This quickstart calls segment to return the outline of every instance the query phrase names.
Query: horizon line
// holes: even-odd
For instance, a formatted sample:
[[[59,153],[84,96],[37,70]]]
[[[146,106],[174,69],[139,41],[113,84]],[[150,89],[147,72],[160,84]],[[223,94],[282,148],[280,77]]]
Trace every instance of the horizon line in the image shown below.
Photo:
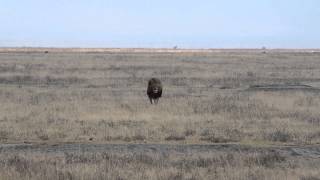
[[[270,51],[283,52],[281,51],[288,52],[320,52],[320,48],[269,48],[265,47],[259,48],[181,48],[177,47],[169,48],[142,47],[60,47],[28,46],[6,47],[7,46],[1,47],[0,45],[0,52],[41,52],[43,51],[48,52],[51,50],[50,52],[209,52],[232,51],[259,51],[266,52]]]

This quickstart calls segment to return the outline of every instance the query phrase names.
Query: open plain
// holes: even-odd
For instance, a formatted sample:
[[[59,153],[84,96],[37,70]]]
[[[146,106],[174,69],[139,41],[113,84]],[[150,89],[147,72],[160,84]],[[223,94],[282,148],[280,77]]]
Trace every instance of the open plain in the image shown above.
[[[314,180],[320,179],[320,53],[316,51],[271,51],[264,50],[236,51],[161,51],[157,52],[105,51],[42,51],[14,50],[6,51],[1,49],[0,57],[0,179],[291,179]],[[146,94],[147,82],[152,77],[160,78],[163,84],[163,96],[157,105],[151,105]]]

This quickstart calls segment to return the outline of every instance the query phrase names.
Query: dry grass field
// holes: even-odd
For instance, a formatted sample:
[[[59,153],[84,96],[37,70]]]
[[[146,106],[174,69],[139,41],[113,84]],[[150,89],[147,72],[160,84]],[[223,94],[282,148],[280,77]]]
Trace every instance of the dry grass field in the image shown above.
[[[272,51],[267,53],[257,52],[214,52],[210,53],[198,52],[169,53],[163,52],[154,53],[138,52],[96,52],[92,53],[78,52],[52,52],[47,53],[41,52],[0,52],[0,140],[1,144],[14,143],[126,143],[189,144],[233,143],[254,146],[283,145],[312,145],[320,143],[320,53],[296,52],[282,52]],[[0,176],[4,179],[14,179],[25,177],[32,179],[103,179],[240,179],[295,179],[314,180],[320,176],[315,167],[319,168],[320,162],[294,160],[294,165],[289,159],[263,153],[208,153],[185,157],[178,154],[174,156],[170,155],[130,154],[69,154],[57,157],[46,156],[45,154],[31,155],[22,154],[0,155]],[[147,82],[150,77],[159,77],[164,85],[163,96],[157,105],[150,105],[146,94]],[[81,159],[75,163],[68,163],[69,156]],[[32,168],[40,170],[35,172]]]
[[[3,153],[0,154],[0,179],[34,179],[38,180],[53,179],[79,179],[83,180],[92,179],[139,180],[143,179],[166,180],[178,180],[182,179],[195,180],[201,179],[248,180],[277,180],[281,179],[296,180],[318,180],[320,176],[319,170],[320,166],[320,162],[319,158],[311,157],[292,157],[273,150],[254,149],[253,151],[243,148],[238,149],[235,147],[222,149],[219,151],[206,151],[204,150],[199,152],[191,150],[185,152],[168,150],[158,151],[152,148],[147,151],[138,152],[133,149],[131,150],[121,151],[119,147],[118,152],[90,152],[86,151],[72,152],[68,152],[52,154],[37,152]],[[170,149],[172,147],[164,147]]]

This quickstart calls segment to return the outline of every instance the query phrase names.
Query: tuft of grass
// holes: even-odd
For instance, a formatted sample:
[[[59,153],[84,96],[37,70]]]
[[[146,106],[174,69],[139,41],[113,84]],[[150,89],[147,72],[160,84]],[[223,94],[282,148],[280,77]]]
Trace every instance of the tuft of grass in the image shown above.
[[[174,134],[176,135],[173,134],[168,136],[164,139],[167,141],[182,141],[186,139],[186,137],[182,135],[178,135]]]
[[[320,180],[320,177],[315,176],[311,175],[306,175],[308,176],[302,176],[301,175],[300,180]]]
[[[1,130],[0,133],[0,142],[7,141],[9,137],[9,132],[4,130]]]
[[[292,141],[293,137],[293,133],[292,135],[291,133],[286,131],[287,130],[280,130],[278,129],[273,132],[270,132],[272,133],[265,135],[267,136],[266,139],[272,141],[284,142],[288,142]]]

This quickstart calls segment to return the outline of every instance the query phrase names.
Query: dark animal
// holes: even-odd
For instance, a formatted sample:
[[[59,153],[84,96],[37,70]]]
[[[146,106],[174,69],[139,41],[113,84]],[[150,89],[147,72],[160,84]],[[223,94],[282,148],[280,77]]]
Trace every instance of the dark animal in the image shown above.
[[[149,98],[151,104],[155,103],[156,104],[157,104],[159,99],[162,95],[162,85],[161,81],[157,78],[151,78],[148,82],[147,94]]]

